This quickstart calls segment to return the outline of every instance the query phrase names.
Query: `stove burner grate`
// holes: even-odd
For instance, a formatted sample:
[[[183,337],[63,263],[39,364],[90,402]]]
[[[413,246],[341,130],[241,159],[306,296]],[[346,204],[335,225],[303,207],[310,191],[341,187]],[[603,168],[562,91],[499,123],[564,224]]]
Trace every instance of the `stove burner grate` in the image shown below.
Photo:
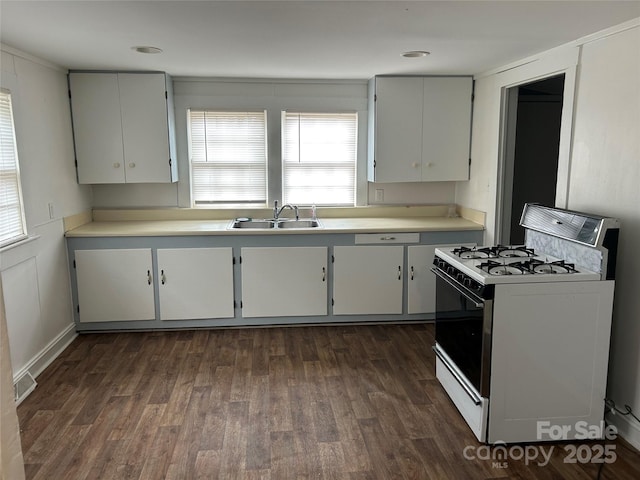
[[[452,253],[462,259],[477,259],[502,258],[534,257],[535,253],[534,250],[525,246],[509,246],[497,245],[499,246],[485,247],[467,247],[463,246],[457,247],[452,250]]]
[[[477,247],[470,248],[470,247],[461,246],[453,249],[452,253],[462,259],[484,259],[494,257],[496,256],[494,252],[492,247],[477,248]]]
[[[478,267],[482,270],[492,275],[498,276],[513,275],[520,275],[532,273],[529,271],[521,265],[522,262],[518,263],[504,264],[493,260],[489,260],[486,262],[481,263]]]
[[[503,246],[499,245],[494,248],[497,256],[502,258],[525,257],[534,257],[535,255],[534,250],[525,246]]]
[[[536,259],[532,259],[522,263],[526,264],[526,268],[532,272],[538,274],[565,274],[576,273],[575,265],[561,260],[550,262],[546,262]]]

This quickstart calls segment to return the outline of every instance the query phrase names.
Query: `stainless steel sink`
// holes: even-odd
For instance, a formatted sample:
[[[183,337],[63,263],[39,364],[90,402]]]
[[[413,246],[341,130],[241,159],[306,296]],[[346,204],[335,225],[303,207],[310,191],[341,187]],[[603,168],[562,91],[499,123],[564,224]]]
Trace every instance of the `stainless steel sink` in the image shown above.
[[[320,227],[321,225],[318,220],[308,219],[301,219],[297,220],[293,219],[236,219],[231,222],[229,229],[256,229],[260,230],[277,228],[290,229],[311,229]]]
[[[240,220],[236,219],[231,223],[231,228],[235,229],[239,228],[246,229],[270,229],[275,228],[275,220]]]
[[[278,221],[277,228],[316,228],[320,226],[319,222],[317,220],[306,219],[302,220],[282,220]]]

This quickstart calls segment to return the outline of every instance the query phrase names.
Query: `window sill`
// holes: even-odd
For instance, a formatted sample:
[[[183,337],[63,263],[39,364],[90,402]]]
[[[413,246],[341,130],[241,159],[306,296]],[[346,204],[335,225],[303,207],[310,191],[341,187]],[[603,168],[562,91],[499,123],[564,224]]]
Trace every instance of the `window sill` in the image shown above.
[[[0,248],[0,271],[3,271],[16,265],[28,259],[36,256],[38,243],[37,240],[41,237],[38,235],[28,235],[27,237],[16,242]]]

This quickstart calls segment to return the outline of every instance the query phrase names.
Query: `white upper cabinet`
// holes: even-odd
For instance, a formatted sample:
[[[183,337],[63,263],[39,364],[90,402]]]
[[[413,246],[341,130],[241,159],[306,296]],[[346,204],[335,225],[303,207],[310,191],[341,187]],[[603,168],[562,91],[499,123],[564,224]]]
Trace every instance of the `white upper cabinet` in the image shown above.
[[[369,157],[368,180],[387,183],[396,182],[444,181],[469,180],[469,159],[473,81],[471,77],[375,77],[369,83],[369,138],[368,153]]]
[[[177,167],[174,136],[174,117],[170,76],[163,73],[112,73],[70,72],[69,78],[78,178],[80,184],[121,183],[169,183],[177,180]]]

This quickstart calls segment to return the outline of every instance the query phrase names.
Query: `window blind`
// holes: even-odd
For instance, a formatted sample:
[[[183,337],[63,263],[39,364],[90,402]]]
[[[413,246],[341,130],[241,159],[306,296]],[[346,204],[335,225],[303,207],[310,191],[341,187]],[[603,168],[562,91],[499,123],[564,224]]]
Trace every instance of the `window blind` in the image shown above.
[[[355,205],[355,198],[357,143],[357,113],[306,113],[284,111],[282,115],[283,149],[283,202],[288,203],[306,205]]]
[[[189,110],[189,132],[191,165],[192,197],[195,204],[237,203],[250,204],[266,204],[267,196],[266,111],[243,112],[200,110]]]
[[[19,168],[12,109],[11,96],[8,92],[0,91],[0,246],[5,246],[26,237],[26,230],[20,184]]]

